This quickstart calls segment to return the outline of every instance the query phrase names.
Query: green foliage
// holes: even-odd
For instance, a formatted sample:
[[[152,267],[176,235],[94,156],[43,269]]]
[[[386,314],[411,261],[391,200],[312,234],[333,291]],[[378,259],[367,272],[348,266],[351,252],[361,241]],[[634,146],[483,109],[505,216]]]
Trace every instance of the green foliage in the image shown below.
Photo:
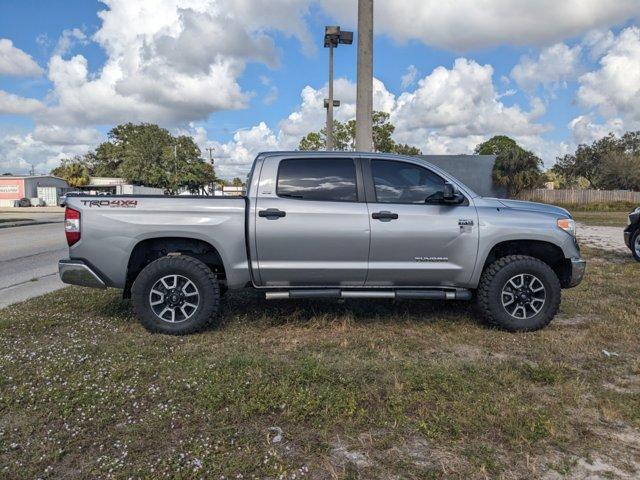
[[[402,155],[421,155],[422,152],[419,148],[411,146],[407,144],[395,144],[395,146],[393,152]]]
[[[544,176],[542,172],[542,160],[532,153],[517,146],[515,148],[499,153],[496,159],[493,170],[493,179],[496,184],[506,187],[509,197],[517,197],[519,193],[526,189],[537,188],[544,182]]]
[[[522,148],[517,145],[516,141],[507,136],[498,135],[476,146],[474,153],[480,155],[498,155],[514,149]]]
[[[373,128],[373,136],[374,152],[395,153],[407,155],[421,155],[420,148],[410,146],[406,144],[398,144],[393,140],[392,135],[395,130],[395,126],[389,122],[390,116],[387,112],[375,111],[372,116]],[[334,120],[333,135],[334,133],[334,149],[340,151],[351,151],[355,149],[355,139],[356,123],[354,119],[344,123]],[[299,150],[309,151],[316,150],[324,150],[326,143],[326,129],[324,128],[318,132],[311,132],[301,139],[299,146]]]
[[[63,159],[60,166],[51,171],[52,175],[62,178],[72,187],[79,187],[88,184],[90,179],[89,176],[89,171],[82,157],[77,156],[72,159]]]
[[[302,138],[299,144],[299,150],[308,151],[315,151],[323,149],[325,144],[325,131],[324,129],[320,132],[311,132]]]
[[[580,187],[582,181],[588,188],[605,189],[619,189],[640,190],[640,131],[626,133],[620,138],[611,133],[589,145],[583,144],[579,145],[573,154],[568,154],[558,159],[552,170],[562,176],[565,180],[563,187],[568,188]]]
[[[516,197],[522,190],[540,187],[546,180],[557,181],[556,174],[549,178],[542,173],[542,160],[529,151],[524,149],[508,136],[498,135],[476,146],[474,153],[480,155],[496,155],[496,160],[493,169],[493,179],[496,184],[506,187],[509,197]]]
[[[238,177],[234,177],[232,180],[232,185],[237,187],[242,186],[244,185],[243,180]]]
[[[169,131],[154,124],[139,124],[127,123],[116,126],[109,132],[107,141],[99,145],[96,150],[73,162],[85,169],[87,175],[114,177],[122,177],[132,184],[161,188],[171,193],[175,193],[184,188],[193,193],[198,193],[217,180],[212,166],[201,157],[201,151],[192,138],[188,136],[173,136]]]

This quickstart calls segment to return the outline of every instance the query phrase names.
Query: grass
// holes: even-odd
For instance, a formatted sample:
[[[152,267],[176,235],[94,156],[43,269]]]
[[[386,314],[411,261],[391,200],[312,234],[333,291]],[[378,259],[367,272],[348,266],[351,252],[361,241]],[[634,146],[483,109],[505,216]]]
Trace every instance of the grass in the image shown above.
[[[576,221],[587,225],[604,226],[608,226],[624,228],[627,224],[629,211],[579,211],[571,210],[572,215]]]
[[[546,330],[525,334],[510,334],[483,326],[467,303],[360,301],[265,301],[253,292],[230,293],[224,298],[220,325],[201,334],[180,338],[148,334],[132,317],[130,304],[119,299],[118,292],[69,288],[0,311],[0,475],[4,478],[337,478],[537,478],[553,472],[579,474],[585,464],[608,465],[632,476],[638,474],[637,452],[640,447],[640,317],[640,265],[625,257],[588,250],[588,277],[580,288],[565,291],[560,315]],[[603,348],[619,356],[604,357]]]
[[[571,211],[594,212],[631,212],[640,205],[630,202],[609,202],[607,203],[598,203],[576,204],[555,204]]]

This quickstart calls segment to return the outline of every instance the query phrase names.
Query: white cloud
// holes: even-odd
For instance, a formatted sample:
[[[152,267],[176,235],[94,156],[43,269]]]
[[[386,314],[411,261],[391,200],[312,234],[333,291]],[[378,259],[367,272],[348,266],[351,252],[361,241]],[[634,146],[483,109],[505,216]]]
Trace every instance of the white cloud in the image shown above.
[[[588,144],[611,133],[618,135],[622,135],[627,130],[624,121],[619,118],[615,118],[609,119],[603,122],[598,122],[593,115],[588,114],[578,116],[571,121],[568,126],[571,131],[574,145],[583,144]]]
[[[278,30],[287,35],[297,36],[305,46],[309,39],[303,17],[309,6],[305,0],[261,0],[256,2],[245,0],[160,0],[152,5],[142,0],[105,0],[109,9],[98,12],[103,24],[92,38],[106,51],[107,59],[100,72],[89,72],[86,58],[78,54],[69,59],[62,58],[69,50],[73,41],[84,41],[83,32],[77,29],[65,31],[49,64],[49,78],[53,82],[52,107],[37,119],[42,123],[52,122],[65,125],[112,124],[124,121],[148,121],[171,125],[206,119],[212,112],[245,108],[252,94],[244,91],[237,82],[248,61],[257,61],[272,67],[278,66],[279,54],[269,33]],[[269,98],[274,98],[276,92],[271,90]]]
[[[64,56],[73,48],[75,44],[86,45],[88,44],[88,39],[84,32],[78,28],[74,28],[72,29],[65,29],[59,39],[54,51],[54,55]]]
[[[588,110],[579,115],[568,124],[574,144],[589,143],[610,133],[620,135],[627,131],[640,129],[640,29],[636,27],[628,27],[616,35],[612,32],[591,32],[583,41],[592,59],[599,59],[598,66],[595,70],[584,74],[578,78],[579,85],[577,96],[578,103]]]
[[[541,134],[549,128],[538,121],[545,111],[544,104],[537,98],[532,99],[528,112],[516,106],[507,106],[502,103],[493,83],[493,68],[488,65],[482,66],[471,60],[458,59],[450,70],[439,66],[429,75],[419,81],[415,90],[403,93],[398,97],[388,91],[381,81],[374,79],[374,109],[388,112],[397,128],[394,136],[398,141],[420,147],[425,154],[444,154],[471,153],[477,144],[496,134],[510,135],[526,146],[541,154],[549,164],[560,146],[542,139]],[[301,104],[288,117],[279,123],[277,134],[263,123],[237,133],[230,142],[215,145],[220,156],[216,167],[219,174],[226,177],[246,174],[255,155],[260,151],[278,149],[296,149],[301,138],[308,133],[323,128],[325,120],[323,101],[327,94],[326,85],[318,90],[308,85],[301,91]],[[340,78],[335,81],[335,97],[341,100],[341,106],[335,111],[337,120],[346,121],[355,117],[355,83]]]
[[[209,145],[214,147],[214,157],[216,174],[223,178],[230,178],[238,176],[242,178],[247,174],[254,159],[257,154],[262,151],[277,150],[281,147],[275,135],[264,122],[260,122],[259,124],[250,128],[237,131],[234,135],[232,140],[226,143],[214,142],[209,142]]]
[[[405,74],[401,78],[401,86],[403,90],[414,84],[418,75],[418,71],[415,65],[409,65]]]
[[[86,128],[66,127],[55,125],[37,125],[31,134],[32,138],[37,141],[52,145],[96,145],[103,140],[103,135],[97,130],[91,127]]]
[[[544,107],[539,100],[533,99],[531,111],[524,111],[518,106],[507,106],[502,103],[493,83],[493,68],[489,65],[480,65],[474,61],[460,58],[455,61],[453,68],[438,67],[431,74],[419,81],[417,89],[412,92],[405,92],[398,97],[396,108],[392,112],[392,118],[397,128],[402,141],[419,145],[421,136],[427,131],[450,139],[467,137],[475,141],[476,136],[488,136],[499,133],[516,136],[533,135],[543,133],[547,127],[535,122],[544,112]]]
[[[33,164],[36,173],[48,173],[54,168],[58,166],[63,158],[68,158],[85,153],[97,145],[93,143],[86,144],[82,142],[90,138],[87,132],[77,134],[72,131],[66,131],[67,139],[75,137],[80,143],[64,143],[59,140],[51,143],[53,132],[38,131],[38,127],[34,132],[25,134],[13,133],[0,134],[0,172],[23,173],[29,171]],[[96,135],[92,140],[100,140]]]
[[[606,118],[619,116],[635,124],[640,123],[640,29],[636,27],[629,27],[621,32],[611,43],[599,62],[599,68],[580,77],[580,86],[577,96],[579,102],[586,107],[596,109],[598,113]]]
[[[286,118],[279,123],[278,141],[283,149],[296,149],[301,138],[310,132],[319,130],[325,126],[326,120],[324,105],[324,100],[328,95],[328,88],[326,84],[322,88],[316,89],[307,85],[301,92],[302,101],[299,107]],[[341,101],[340,107],[334,109],[334,119],[344,122],[356,117],[356,84],[343,78],[338,78],[334,83],[334,98]],[[395,104],[395,95],[388,91],[383,83],[374,77],[373,84],[373,110],[391,112]]]
[[[505,44],[526,45],[536,44],[543,45],[580,35],[592,29],[608,27],[618,24],[630,18],[636,18],[640,12],[640,0],[519,0],[459,0],[453,1],[431,0],[397,0],[375,2],[375,24],[377,32],[386,34],[398,41],[419,40],[429,45],[456,51],[473,50]],[[342,22],[345,27],[355,25],[356,11],[356,2],[345,2],[341,0],[322,0],[325,10]]]
[[[42,70],[29,54],[13,46],[12,40],[7,39],[0,39],[0,75],[25,76],[41,76]]]
[[[39,101],[35,99],[22,97],[0,90],[0,114],[15,115],[31,115],[43,109],[44,105]]]
[[[522,89],[531,94],[535,93],[536,89],[540,85],[552,92],[559,87],[566,87],[567,82],[576,78],[580,69],[580,63],[581,45],[572,48],[563,43],[557,43],[541,51],[536,60],[524,55],[520,61],[511,71],[511,76]]]

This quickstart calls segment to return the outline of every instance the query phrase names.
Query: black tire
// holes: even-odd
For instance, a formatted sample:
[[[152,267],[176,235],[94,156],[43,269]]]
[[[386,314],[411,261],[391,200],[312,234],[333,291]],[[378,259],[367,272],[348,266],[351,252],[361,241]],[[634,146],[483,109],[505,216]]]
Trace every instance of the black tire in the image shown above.
[[[220,299],[220,291],[218,282],[216,277],[209,267],[199,260],[189,256],[181,255],[163,257],[152,262],[141,271],[132,286],[132,302],[135,314],[142,325],[150,332],[177,335],[184,335],[201,331],[213,322],[219,309]],[[173,323],[168,319],[164,319],[157,315],[152,304],[151,290],[163,279],[174,275],[178,276],[173,290],[164,290],[164,295],[156,297],[163,300],[159,306],[155,306],[156,310],[166,307],[174,310],[173,318],[177,320]],[[179,289],[180,280],[185,278],[194,284],[195,290],[191,289],[187,295],[197,295],[197,307],[188,307],[183,303],[169,304],[167,298],[171,292],[176,290],[179,295],[183,290]],[[185,310],[180,313],[180,305],[185,305]],[[185,317],[182,321],[178,321],[178,315]],[[160,284],[161,289],[165,284]],[[178,314],[174,313],[177,308]]]
[[[632,235],[631,237],[630,244],[630,248],[633,256],[636,261],[640,262],[640,252],[636,252],[635,245],[637,240],[640,236],[640,227],[638,227]]]
[[[559,280],[554,271],[545,263],[535,258],[522,255],[512,255],[498,259],[486,268],[481,277],[477,292],[477,304],[484,318],[491,324],[511,332],[522,331],[533,331],[543,328],[550,323],[559,309],[561,298],[561,288]],[[507,311],[508,306],[503,306],[503,290],[511,279],[521,274],[533,276],[539,280],[544,287],[544,302],[538,312],[527,318],[516,318]],[[534,312],[529,309],[523,316]]]

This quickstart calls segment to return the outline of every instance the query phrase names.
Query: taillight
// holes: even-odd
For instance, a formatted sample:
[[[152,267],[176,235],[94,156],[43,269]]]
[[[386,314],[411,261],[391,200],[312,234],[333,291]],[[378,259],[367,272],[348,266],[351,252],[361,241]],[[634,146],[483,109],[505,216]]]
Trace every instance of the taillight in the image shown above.
[[[71,246],[79,241],[81,237],[80,224],[80,212],[71,208],[67,207],[65,211],[65,232],[68,245]]]

